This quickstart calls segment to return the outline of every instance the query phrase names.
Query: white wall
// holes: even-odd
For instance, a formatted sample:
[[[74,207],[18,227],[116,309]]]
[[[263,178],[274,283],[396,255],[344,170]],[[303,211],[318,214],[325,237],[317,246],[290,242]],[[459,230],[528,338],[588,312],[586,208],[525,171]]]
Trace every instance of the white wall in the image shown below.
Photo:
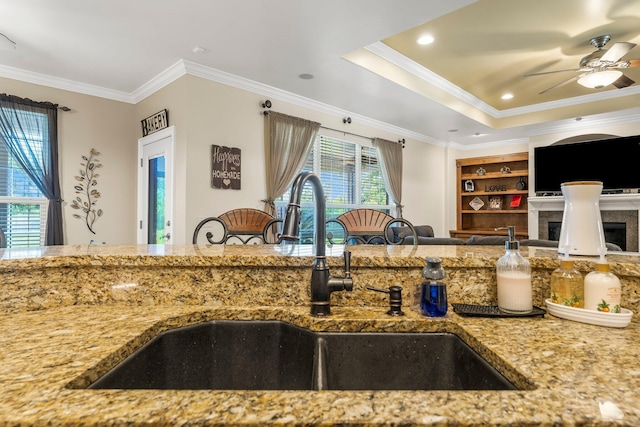
[[[135,160],[137,148],[134,129],[137,124],[133,115],[134,105],[9,79],[0,78],[2,92],[37,101],[47,101],[71,108],[69,112],[58,111],[58,122],[60,181],[63,202],[65,244],[87,244],[92,240],[109,243],[135,243],[135,187],[136,177]],[[73,218],[73,214],[79,211],[70,208],[71,200],[76,197],[74,187],[77,182],[74,177],[79,174],[83,154],[88,157],[91,147],[102,153],[98,158],[104,166],[100,169],[97,188],[102,196],[97,202],[96,206],[105,212],[94,224],[95,235],[91,233],[83,220]]]
[[[184,193],[184,216],[176,215],[176,226],[182,225],[181,232],[174,228],[175,244],[181,241],[190,242],[193,231],[199,221],[209,216],[215,216],[234,208],[242,207],[264,209],[264,204],[260,201],[266,198],[264,143],[264,118],[261,104],[266,98],[262,95],[192,76],[185,76],[135,106],[140,119],[164,108],[168,108],[171,124],[176,124],[178,152],[183,152],[184,157],[177,156],[176,174],[184,176],[184,182],[177,182],[177,193]],[[444,207],[442,185],[444,181],[444,149],[408,138],[403,135],[392,134],[353,122],[348,125],[342,124],[342,117],[333,116],[272,98],[272,110],[319,122],[324,126],[360,135],[396,140],[405,137],[403,195],[404,217],[416,225],[431,224],[438,234],[447,235],[444,226]],[[210,152],[212,144],[240,148],[242,155],[242,178],[240,190],[212,189],[210,180],[211,166]],[[177,124],[174,119],[173,108],[182,108]],[[356,142],[371,143],[356,137]],[[345,138],[355,140],[346,134]]]

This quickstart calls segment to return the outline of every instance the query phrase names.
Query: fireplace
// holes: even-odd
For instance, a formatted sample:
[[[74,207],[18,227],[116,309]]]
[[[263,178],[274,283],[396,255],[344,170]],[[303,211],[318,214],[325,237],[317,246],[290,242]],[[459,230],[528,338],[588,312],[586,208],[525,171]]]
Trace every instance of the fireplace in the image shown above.
[[[638,231],[639,226],[640,194],[616,194],[614,195],[602,195],[600,199],[601,215],[605,237],[605,241],[617,244],[625,251],[638,252],[640,237]],[[559,240],[560,230],[564,207],[564,198],[560,196],[529,197],[529,235],[531,239]]]
[[[613,243],[619,246],[623,251],[627,251],[626,236],[626,222],[603,222],[603,227],[605,242]],[[561,229],[562,221],[548,221],[548,239],[558,241],[560,240]]]

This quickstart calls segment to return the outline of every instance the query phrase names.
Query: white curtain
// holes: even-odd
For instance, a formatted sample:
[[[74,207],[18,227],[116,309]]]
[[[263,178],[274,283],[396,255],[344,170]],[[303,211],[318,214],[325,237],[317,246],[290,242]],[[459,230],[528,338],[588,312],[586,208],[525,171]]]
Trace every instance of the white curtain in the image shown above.
[[[275,216],[276,212],[274,201],[285,193],[291,186],[295,178],[300,172],[309,156],[320,127],[320,123],[314,122],[280,113],[269,111],[265,118],[266,133],[265,144],[266,177],[267,187],[267,199],[263,200],[265,204],[265,211]]]
[[[373,145],[377,151],[381,169],[386,189],[396,206],[396,217],[402,218],[402,181],[403,167],[402,146],[399,142],[394,142],[378,138],[373,138]]]

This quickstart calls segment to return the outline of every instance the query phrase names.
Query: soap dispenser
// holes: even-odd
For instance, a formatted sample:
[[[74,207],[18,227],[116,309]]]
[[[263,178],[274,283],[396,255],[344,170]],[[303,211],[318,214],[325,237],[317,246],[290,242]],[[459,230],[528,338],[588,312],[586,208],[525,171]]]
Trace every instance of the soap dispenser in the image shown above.
[[[584,306],[585,309],[603,312],[621,313],[621,284],[619,278],[610,271],[610,267],[604,258],[604,251],[600,250],[600,256],[595,265],[595,270],[587,274],[584,279],[584,295],[585,299]]]
[[[446,287],[445,283],[441,281],[445,276],[445,272],[441,264],[443,259],[436,257],[426,257],[426,265],[423,269],[422,275],[425,280],[422,285],[421,300],[421,310],[422,314],[432,317],[439,317],[443,316],[447,313],[448,305]]]
[[[565,254],[560,260],[560,266],[552,272],[550,279],[550,298],[553,303],[578,308],[584,308],[584,284],[582,275],[579,271],[575,269],[573,261],[569,259],[568,253],[568,249],[562,252]]]
[[[528,313],[533,310],[532,295],[531,272],[530,262],[520,254],[519,247],[519,243],[515,238],[515,226],[509,226],[505,228],[496,228],[496,230],[508,229],[508,241],[505,242],[505,247],[506,253],[498,259],[497,266],[497,283],[498,305],[499,309],[507,313]]]

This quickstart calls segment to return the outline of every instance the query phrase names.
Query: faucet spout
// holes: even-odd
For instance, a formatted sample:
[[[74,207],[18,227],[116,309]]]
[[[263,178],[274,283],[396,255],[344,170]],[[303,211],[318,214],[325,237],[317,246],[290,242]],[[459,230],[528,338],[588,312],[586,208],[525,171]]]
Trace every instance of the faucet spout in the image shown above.
[[[332,292],[344,290],[349,291],[353,290],[353,280],[350,275],[350,253],[345,251],[345,274],[344,278],[331,277],[326,261],[326,225],[326,205],[323,187],[318,176],[310,172],[303,172],[297,176],[293,183],[290,200],[280,239],[294,242],[299,240],[300,204],[303,187],[308,181],[312,186],[314,193],[316,225],[315,244],[315,260],[313,266],[311,278],[311,314],[315,316],[325,316],[330,314],[330,296]]]

